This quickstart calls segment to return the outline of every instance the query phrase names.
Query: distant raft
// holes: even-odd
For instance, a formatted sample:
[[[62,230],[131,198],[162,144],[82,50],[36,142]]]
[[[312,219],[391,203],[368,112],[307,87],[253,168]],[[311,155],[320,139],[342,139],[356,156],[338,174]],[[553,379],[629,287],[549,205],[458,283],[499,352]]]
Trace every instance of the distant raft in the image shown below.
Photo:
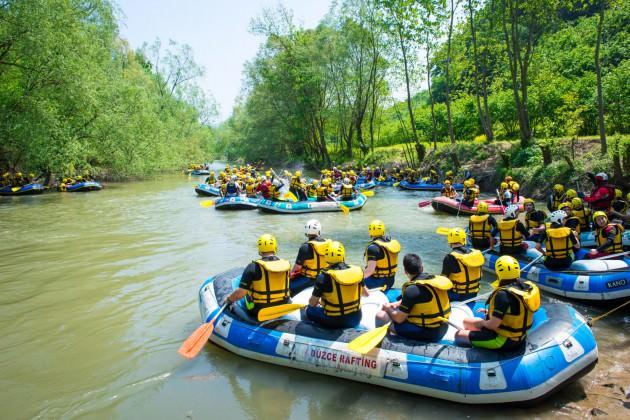
[[[589,232],[580,232],[580,243],[582,247],[596,247],[595,238],[595,234],[594,230]],[[625,230],[622,235],[622,243],[624,247],[630,247],[630,230]]]
[[[16,196],[31,195],[40,194],[44,192],[45,188],[43,185],[36,183],[32,183],[19,187],[15,187],[7,186],[0,188],[0,196]]]
[[[210,171],[208,170],[201,169],[197,170],[193,170],[189,173],[194,176],[209,175]]]
[[[468,215],[476,214],[478,200],[475,200],[475,204],[472,208],[467,206],[454,199],[442,196],[433,198],[431,202],[432,207],[437,211],[453,214]],[[503,214],[505,207],[495,203],[495,199],[486,199],[481,201],[488,203],[488,214]],[[520,197],[519,202],[519,207],[522,212],[523,209],[523,203],[524,197]]]
[[[256,198],[251,198],[244,196],[235,196],[233,197],[224,197],[219,199],[215,201],[214,207],[218,210],[253,210],[257,208],[259,203],[260,199]]]
[[[353,186],[358,190],[367,190],[375,188],[377,185],[375,181],[373,180],[372,180],[368,182],[364,182],[360,183],[358,182]]]
[[[399,187],[403,189],[411,190],[424,191],[441,191],[445,184],[439,183],[435,183],[419,182],[411,183],[405,180],[400,182]],[[461,190],[465,187],[461,183],[457,183],[452,185],[453,188],[457,190]]]
[[[426,343],[388,334],[378,346],[365,355],[348,350],[347,344],[368,329],[374,328],[374,314],[380,307],[384,297],[381,292],[373,292],[363,301],[361,325],[356,328],[338,329],[323,328],[309,321],[301,321],[299,311],[278,319],[258,324],[239,303],[230,306],[217,321],[210,341],[227,350],[245,358],[329,376],[337,377],[455,402],[473,404],[522,403],[534,404],[589,372],[598,361],[598,350],[594,336],[585,319],[571,306],[564,304],[543,304],[533,317],[533,325],[522,348],[514,351],[500,352],[485,349],[457,347],[454,343],[455,328],[451,327],[439,343]],[[237,286],[243,269],[233,269],[210,278],[203,283],[199,291],[199,306],[202,322],[207,322],[218,312],[220,305]],[[468,306],[453,302],[450,321],[461,326],[462,319],[474,314]],[[305,303],[312,291],[307,289],[293,298],[294,303]]]
[[[271,213],[294,214],[317,212],[331,212],[342,211],[339,204],[346,206],[351,211],[361,209],[367,200],[366,196],[362,194],[358,194],[355,199],[347,201],[337,201],[339,202],[329,201],[319,202],[311,198],[307,201],[294,202],[286,201],[274,201],[262,198],[258,204],[258,209],[263,212]]]
[[[65,190],[67,192],[82,192],[97,191],[102,189],[102,185],[100,183],[93,181],[86,181],[82,182],[78,182],[70,185],[66,185]]]
[[[205,184],[198,184],[195,188],[196,193],[201,196],[221,196],[220,188],[212,185],[210,185],[203,183]]]
[[[532,281],[538,285],[541,290],[556,295],[578,300],[597,301],[610,301],[620,299],[627,299],[630,295],[630,258],[621,260],[588,260],[582,259],[574,261],[567,270],[557,271],[548,270],[542,263],[536,264],[521,272],[521,278]],[[487,253],[483,269],[488,272],[494,273],[494,265],[499,256],[494,253]],[[517,256],[520,266],[524,267],[530,262],[530,258]],[[587,250],[580,250],[577,256],[583,258]]]

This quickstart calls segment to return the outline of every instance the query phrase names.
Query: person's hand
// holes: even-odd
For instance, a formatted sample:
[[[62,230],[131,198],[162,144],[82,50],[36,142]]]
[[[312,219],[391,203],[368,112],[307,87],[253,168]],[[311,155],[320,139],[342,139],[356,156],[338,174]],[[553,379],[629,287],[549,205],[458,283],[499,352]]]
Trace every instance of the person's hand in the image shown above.
[[[475,312],[479,313],[484,314],[484,315],[488,313],[487,309],[485,308],[480,308]]]
[[[595,255],[599,252],[595,249],[591,249],[589,252],[590,255]]]

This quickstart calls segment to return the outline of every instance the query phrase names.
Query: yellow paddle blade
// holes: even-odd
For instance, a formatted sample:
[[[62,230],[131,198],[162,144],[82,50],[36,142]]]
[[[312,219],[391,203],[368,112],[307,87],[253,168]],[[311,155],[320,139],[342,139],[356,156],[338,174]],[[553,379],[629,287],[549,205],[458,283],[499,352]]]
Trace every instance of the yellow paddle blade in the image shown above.
[[[435,232],[441,235],[448,235],[451,230],[451,228],[443,227],[438,227]]]
[[[288,314],[294,311],[302,308],[306,306],[305,304],[284,304],[271,307],[261,309],[258,313],[258,321],[265,321],[277,318]]]
[[[367,332],[359,336],[346,345],[349,350],[354,351],[361,354],[366,354],[379,344],[383,339],[386,335],[390,324],[389,322],[388,324]]]
[[[293,200],[291,201],[297,202],[298,200],[296,196],[291,192],[290,191],[286,193],[282,196],[282,198],[287,199],[287,198]]]
[[[21,187],[14,187],[11,189],[13,193],[14,192],[15,192],[21,189]]]
[[[200,202],[200,206],[207,208],[212,206],[216,203],[215,202],[214,200],[205,200]]]
[[[361,193],[367,197],[371,197],[375,195],[374,191],[369,191],[369,190],[368,191],[364,191]]]
[[[348,207],[344,205],[339,203],[339,207],[345,215],[349,215],[350,211]]]
[[[395,182],[395,183],[391,185],[394,187],[398,187],[400,183],[401,182]]]

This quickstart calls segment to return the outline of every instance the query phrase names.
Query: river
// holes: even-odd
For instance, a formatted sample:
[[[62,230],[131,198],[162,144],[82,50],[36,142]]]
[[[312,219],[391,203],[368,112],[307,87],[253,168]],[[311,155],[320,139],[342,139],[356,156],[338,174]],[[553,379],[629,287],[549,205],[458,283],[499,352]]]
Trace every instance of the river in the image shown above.
[[[348,261],[359,264],[368,238],[367,225],[373,217],[384,219],[389,233],[403,244],[403,252],[419,252],[427,272],[438,272],[447,247],[445,238],[434,233],[437,226],[466,225],[467,218],[435,214],[430,206],[419,210],[416,203],[428,194],[381,189],[361,209],[346,217],[341,213],[310,215],[265,215],[255,211],[223,212],[201,207],[191,180],[182,175],[171,175],[140,182],[108,185],[101,192],[49,194],[32,197],[0,197],[0,396],[3,418],[296,418],[374,418],[529,417],[584,416],[595,408],[614,416],[629,415],[622,391],[630,387],[628,352],[630,328],[630,313],[621,309],[593,326],[600,350],[600,363],[589,375],[532,409],[471,407],[243,359],[209,343],[194,361],[183,360],[177,353],[180,343],[200,324],[196,292],[202,281],[211,275],[256,259],[256,238],[267,231],[279,238],[279,255],[293,261],[303,239],[303,222],[315,216],[323,223],[323,235],[344,242]],[[598,315],[606,309],[580,304],[575,307],[585,315]],[[489,278],[484,279],[483,291],[489,290]],[[399,272],[398,285],[404,280]]]

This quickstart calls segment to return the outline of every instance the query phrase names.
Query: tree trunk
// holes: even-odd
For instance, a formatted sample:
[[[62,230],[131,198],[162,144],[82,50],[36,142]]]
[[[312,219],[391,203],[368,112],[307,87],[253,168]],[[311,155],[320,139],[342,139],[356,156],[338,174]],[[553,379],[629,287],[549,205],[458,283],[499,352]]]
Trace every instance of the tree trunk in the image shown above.
[[[601,154],[604,155],[607,153],[607,143],[605,129],[604,108],[602,87],[600,55],[600,48],[602,37],[602,33],[604,20],[605,0],[600,0],[600,9],[599,18],[597,26],[597,38],[595,52],[595,65],[596,75],[597,95],[598,117],[598,122],[601,147]]]
[[[426,53],[427,67],[427,78],[428,90],[430,102],[430,106],[432,127],[432,131],[433,149],[437,151],[437,126],[435,117],[434,104],[434,100],[432,92],[431,81],[431,71],[430,50],[429,35],[429,31],[427,31],[427,49]]]
[[[398,32],[400,45],[403,59],[405,79],[407,96],[407,104],[409,115],[412,134],[413,139],[416,144],[419,143],[418,137],[417,136],[416,127],[412,104],[410,86],[410,81],[406,48],[404,42],[404,38],[400,27],[397,28]]]
[[[450,67],[451,55],[452,33],[454,17],[455,8],[454,4],[454,0],[450,1],[451,6],[450,19],[448,32],[447,47],[447,54],[445,70],[446,106],[447,111],[448,129],[450,140],[452,144],[455,144],[455,137],[453,129],[452,121],[450,97]]]

